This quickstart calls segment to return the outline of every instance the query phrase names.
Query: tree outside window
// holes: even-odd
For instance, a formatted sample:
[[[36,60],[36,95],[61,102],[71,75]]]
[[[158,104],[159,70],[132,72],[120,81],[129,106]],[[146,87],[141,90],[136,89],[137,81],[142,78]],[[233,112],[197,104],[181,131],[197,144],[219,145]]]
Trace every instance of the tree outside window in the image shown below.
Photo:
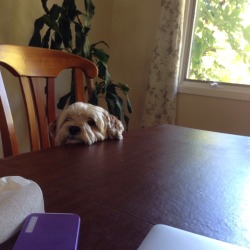
[[[192,45],[187,76],[187,78],[193,80],[245,84],[250,84],[250,1],[246,0],[197,0],[196,12],[193,30]]]

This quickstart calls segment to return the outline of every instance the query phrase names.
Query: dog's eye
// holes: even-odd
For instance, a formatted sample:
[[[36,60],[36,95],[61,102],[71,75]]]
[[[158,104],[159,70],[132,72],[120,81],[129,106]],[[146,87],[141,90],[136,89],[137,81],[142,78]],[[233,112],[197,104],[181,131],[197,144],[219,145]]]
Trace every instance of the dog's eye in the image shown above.
[[[92,126],[96,126],[96,124],[94,120],[93,119],[89,119],[91,120],[87,120],[89,121],[87,122],[89,126],[94,127]]]
[[[65,118],[63,121],[62,125],[66,124],[65,123],[70,121],[70,119],[69,118]]]
[[[70,121],[70,118],[68,117],[66,117],[64,121],[66,122]]]

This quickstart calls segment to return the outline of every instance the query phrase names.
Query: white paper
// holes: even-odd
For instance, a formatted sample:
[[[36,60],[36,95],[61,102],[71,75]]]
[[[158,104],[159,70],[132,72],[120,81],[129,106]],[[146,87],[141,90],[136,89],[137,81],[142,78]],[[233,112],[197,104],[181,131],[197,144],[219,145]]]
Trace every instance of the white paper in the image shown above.
[[[22,224],[27,216],[32,213],[38,213],[44,212],[44,204],[43,195],[41,190],[37,183],[19,176],[9,176],[0,178],[0,244],[7,240],[21,229]]]

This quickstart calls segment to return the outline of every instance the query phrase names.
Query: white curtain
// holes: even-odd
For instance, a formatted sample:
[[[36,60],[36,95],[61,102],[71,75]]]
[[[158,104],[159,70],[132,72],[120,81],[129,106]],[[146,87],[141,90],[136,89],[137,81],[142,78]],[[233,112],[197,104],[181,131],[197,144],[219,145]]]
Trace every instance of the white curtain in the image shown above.
[[[178,78],[182,31],[182,24],[184,12],[184,0],[161,0],[161,9],[158,27],[157,28],[156,40],[154,49],[149,78],[149,82],[147,91],[142,123],[143,128],[164,123],[174,124],[176,115],[176,101]]]

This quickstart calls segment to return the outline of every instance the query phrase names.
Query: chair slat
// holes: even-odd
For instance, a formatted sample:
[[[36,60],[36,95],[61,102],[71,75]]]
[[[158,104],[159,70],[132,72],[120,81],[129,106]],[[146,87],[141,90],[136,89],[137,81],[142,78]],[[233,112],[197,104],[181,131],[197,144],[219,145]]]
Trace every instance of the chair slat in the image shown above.
[[[77,68],[76,67],[73,71],[75,84],[75,93],[76,101],[80,101],[85,102],[84,87],[83,73],[82,70],[81,70]]]
[[[52,123],[56,118],[55,109],[55,78],[48,78],[46,83],[46,87],[47,105],[47,112],[48,124]],[[55,143],[54,138],[50,137],[49,136],[50,141],[50,145],[53,146],[54,146]]]
[[[30,79],[27,77],[21,77],[19,78],[23,96],[24,97],[25,107],[27,114],[28,125],[29,129],[30,141],[30,147],[32,151],[34,151],[39,150],[40,146],[39,139],[39,132],[36,120],[36,113],[33,101],[33,95],[31,89],[30,83]]]
[[[48,123],[50,123],[54,121],[55,117],[55,78],[48,78],[47,81],[46,89],[47,103],[47,107]]]
[[[1,72],[0,73],[0,125],[1,135],[3,147],[3,154],[5,157],[13,155],[17,155],[19,153],[18,148],[17,140],[15,131],[14,126],[13,117],[12,119],[11,111],[4,84]]]
[[[31,87],[33,95],[33,101],[35,109],[38,125],[40,140],[41,145],[40,146],[42,149],[50,147],[49,137],[48,130],[48,122],[47,118],[45,89],[46,85],[45,79],[35,78],[30,78],[31,83]],[[54,105],[53,108],[55,108]]]

